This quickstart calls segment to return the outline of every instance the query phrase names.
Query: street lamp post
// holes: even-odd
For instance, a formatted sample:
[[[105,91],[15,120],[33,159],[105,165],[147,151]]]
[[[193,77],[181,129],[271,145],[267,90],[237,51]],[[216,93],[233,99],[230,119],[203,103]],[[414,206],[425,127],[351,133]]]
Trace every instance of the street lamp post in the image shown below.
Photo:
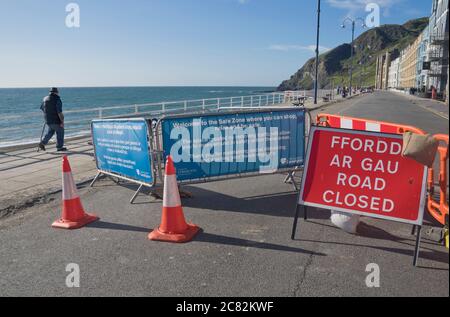
[[[321,0],[318,0],[317,19],[317,31],[316,52],[315,71],[314,92],[314,104],[317,104],[318,100],[318,77],[319,59],[319,55],[320,35],[320,22],[321,4]]]
[[[358,18],[354,19],[348,17],[343,21],[342,25],[342,29],[346,27],[346,22],[350,22],[352,26],[352,32],[351,51],[350,71],[350,73],[349,94],[352,95],[352,89],[353,71],[353,65],[354,45],[354,39],[356,22],[358,21],[362,21],[362,27],[365,28],[366,26],[365,22],[362,18]]]

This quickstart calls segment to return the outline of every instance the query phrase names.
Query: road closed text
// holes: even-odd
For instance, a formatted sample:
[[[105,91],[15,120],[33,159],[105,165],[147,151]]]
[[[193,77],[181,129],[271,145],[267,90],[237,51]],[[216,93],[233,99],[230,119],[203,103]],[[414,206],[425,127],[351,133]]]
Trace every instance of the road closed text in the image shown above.
[[[354,156],[338,154],[335,154],[330,163],[330,167],[340,168],[342,172],[337,173],[336,184],[339,187],[358,189],[375,192],[375,196],[361,195],[356,195],[352,193],[343,194],[339,191],[329,190],[325,190],[323,194],[323,201],[327,203],[331,203],[348,208],[352,208],[356,206],[362,209],[368,209],[372,211],[380,211],[385,213],[389,213],[393,211],[395,207],[395,202],[391,199],[376,196],[376,192],[383,193],[387,185],[387,181],[383,178],[383,174],[395,175],[399,170],[399,164],[398,160],[384,160],[380,159],[376,160],[368,157],[358,161],[354,161]],[[356,137],[354,138],[339,136],[332,136],[331,150],[342,150],[349,149],[355,152],[359,152],[383,154],[387,153],[394,156],[401,155],[402,145],[400,142],[388,142],[381,140],[364,139]],[[366,176],[362,176],[358,174],[351,174],[354,164],[359,164],[358,168],[360,171],[376,173],[382,177],[377,177],[370,175]]]
[[[425,168],[416,162],[402,156],[403,141],[401,136],[382,135],[370,132],[347,131],[325,128],[313,128],[308,155],[308,162],[305,173],[301,197],[301,202],[314,206],[363,214],[372,214],[381,218],[388,217],[400,218],[410,222],[417,221],[420,207]]]

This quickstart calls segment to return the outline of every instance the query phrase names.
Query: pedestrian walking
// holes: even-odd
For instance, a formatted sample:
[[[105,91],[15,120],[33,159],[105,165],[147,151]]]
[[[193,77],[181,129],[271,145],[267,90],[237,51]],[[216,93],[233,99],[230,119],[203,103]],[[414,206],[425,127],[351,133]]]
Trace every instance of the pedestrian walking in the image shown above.
[[[41,141],[39,145],[40,150],[46,151],[45,147],[56,133],[56,137],[57,141],[56,146],[58,152],[68,151],[64,144],[64,132],[65,134],[63,107],[59,92],[57,88],[52,88],[49,93],[50,94],[43,99],[40,109],[44,112],[45,123],[47,127],[47,132],[44,137]]]

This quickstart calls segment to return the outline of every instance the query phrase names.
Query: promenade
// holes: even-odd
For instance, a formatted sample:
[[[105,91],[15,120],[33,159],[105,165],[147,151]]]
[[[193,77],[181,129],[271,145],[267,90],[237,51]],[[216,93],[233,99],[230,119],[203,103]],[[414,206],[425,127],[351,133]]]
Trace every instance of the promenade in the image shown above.
[[[3,152],[0,151],[0,180],[0,217],[10,213],[14,213],[27,206],[33,205],[35,203],[45,201],[46,195],[57,192],[61,190],[61,164],[62,154],[57,152],[54,145],[49,145],[47,152],[37,152],[37,147],[28,148]],[[70,151],[66,153],[70,158],[72,167],[76,172],[74,176],[77,184],[88,180],[95,176],[96,170],[93,153],[93,148],[89,144],[90,138],[82,138],[73,140],[67,142],[67,146]]]
[[[96,174],[96,168],[94,158],[92,145],[90,145],[90,137],[85,137],[66,141],[69,151],[64,154],[56,152],[55,146],[51,144],[47,147],[48,152],[37,152],[37,145],[25,148],[10,148],[2,151],[0,148],[0,179],[5,180],[0,183],[0,217],[18,212],[24,208],[39,203],[46,202],[49,194],[61,191],[61,160],[63,155],[67,154],[69,158],[74,174],[75,180],[78,184],[91,181]],[[305,106],[309,109],[315,109],[342,101],[342,97],[338,97],[333,102],[325,102],[321,101],[318,105],[314,105],[311,101],[306,102]],[[276,104],[275,107],[287,107],[292,106],[292,103]]]
[[[350,235],[330,224],[328,210],[311,208],[308,221],[300,221],[295,241],[289,238],[298,193],[290,185],[283,182],[285,175],[267,175],[259,177],[220,181],[183,187],[193,194],[193,198],[182,200],[187,220],[199,225],[203,230],[191,243],[178,245],[152,242],[147,239],[148,233],[160,223],[162,202],[141,194],[133,205],[128,202],[137,186],[127,183],[116,184],[108,179],[100,180],[93,189],[81,184],[79,191],[86,211],[97,214],[102,219],[80,230],[68,231],[52,229],[49,225],[61,215],[61,193],[49,194],[12,212],[18,214],[0,219],[0,233],[2,237],[0,264],[0,296],[7,296],[295,296],[449,296],[449,251],[428,237],[425,232],[436,223],[426,215],[419,267],[412,266],[415,237],[411,236],[411,225],[368,218],[363,218],[357,235]],[[448,120],[411,102],[407,97],[387,92],[376,93],[357,97],[311,111],[313,115],[322,112],[389,121],[413,125],[432,133],[448,133]],[[95,172],[91,149],[83,139],[69,144],[72,149],[71,160],[75,177],[79,181],[93,177]],[[36,155],[35,160],[28,158],[15,171],[32,166],[43,168],[35,172],[41,175],[51,172],[55,179],[44,183],[60,185],[60,157],[53,153],[32,153],[15,155]],[[66,266],[70,262],[80,266],[81,288],[67,288],[65,282],[67,275]],[[380,266],[381,288],[368,288],[365,283],[367,275],[366,266],[374,262]],[[36,186],[29,186],[22,193],[42,185],[36,180]],[[22,174],[24,184],[32,182]],[[39,161],[39,157],[48,159],[47,163]],[[16,182],[10,173],[10,183]]]

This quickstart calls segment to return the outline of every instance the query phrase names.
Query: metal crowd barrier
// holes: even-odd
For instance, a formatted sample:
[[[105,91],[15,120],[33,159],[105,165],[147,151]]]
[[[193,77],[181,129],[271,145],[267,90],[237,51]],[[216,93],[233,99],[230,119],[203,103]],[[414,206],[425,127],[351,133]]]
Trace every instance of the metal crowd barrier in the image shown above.
[[[222,111],[211,113],[204,112],[200,113],[198,112],[189,114],[173,115],[164,116],[158,119],[153,119],[151,123],[154,143],[152,146],[155,150],[155,154],[158,173],[161,183],[163,182],[163,171],[165,168],[165,157],[169,154],[165,152],[165,141],[163,135],[162,126],[165,121],[174,119],[197,118],[209,118],[219,116],[242,115],[240,116],[265,113],[298,112],[303,112],[304,119],[303,124],[304,128],[303,135],[303,151],[302,155],[304,160],[305,149],[306,145],[304,138],[308,133],[310,128],[311,122],[305,109],[303,108],[272,108],[258,109],[244,108],[239,110],[227,108],[228,109],[221,109]],[[202,183],[230,179],[265,175],[274,173],[246,172],[239,172],[228,175],[204,177],[195,179],[185,180],[179,180],[179,183],[184,185]],[[275,174],[285,173],[292,174],[296,171],[301,171],[304,165],[304,161],[300,165],[287,168],[280,168],[276,170]]]
[[[187,164],[182,160],[177,167],[180,184],[184,185],[255,176],[283,173],[293,175],[295,171],[301,171],[304,165],[306,143],[305,138],[310,128],[310,121],[305,108],[272,108],[268,109],[237,109],[212,113],[207,111],[176,115],[168,115],[157,118],[105,119],[92,120],[91,131],[95,157],[98,173],[91,186],[103,175],[136,183],[139,187],[130,202],[132,203],[144,187],[156,190],[157,185],[164,182],[163,174],[165,158],[179,141],[184,152],[184,139],[176,140],[171,139],[172,130],[190,122],[189,153],[190,158]],[[225,149],[220,155],[227,155],[227,148],[231,152],[232,160],[206,162],[202,157],[200,161],[196,161],[194,151],[195,143],[194,120],[199,120],[223,133],[225,138],[220,137],[220,147]],[[267,155],[268,145],[272,150],[272,135],[267,134],[273,127],[278,128],[277,135],[276,152],[269,151],[271,154],[276,153],[276,165],[267,170],[260,170],[265,163],[260,157],[261,153]],[[226,129],[233,129],[231,150],[226,141]],[[263,128],[264,148],[260,153],[260,128]],[[144,132],[138,134],[137,130],[128,134],[127,130],[133,131],[137,127]],[[143,172],[148,174],[148,180],[142,178]],[[202,143],[199,148],[202,154],[204,144]],[[243,131],[243,136],[237,136],[239,131]],[[250,152],[253,156],[254,161],[250,159]],[[135,144],[138,150],[133,150]],[[242,162],[237,157],[244,158]]]
[[[429,212],[437,221],[443,225],[448,226],[449,208],[447,198],[447,185],[448,181],[447,166],[449,147],[449,135],[438,134],[433,137],[442,143],[438,150],[439,156],[439,188],[440,186],[439,200],[435,200],[434,175],[434,169],[430,167],[428,178],[428,208]],[[428,133],[418,128],[411,126],[385,122],[349,117],[327,114],[319,114],[316,119],[316,124],[321,126],[357,130],[396,134],[403,134],[409,132],[424,135]]]
[[[156,175],[157,171],[155,164],[154,152],[152,146],[152,131],[150,122],[143,118],[137,118],[133,119],[114,119],[92,120],[91,127],[92,142],[94,150],[94,156],[97,170],[97,174],[89,186],[92,188],[99,178],[104,175],[113,179],[123,180],[137,184],[139,188],[133,196],[130,202],[133,203],[137,196],[144,187],[153,188],[156,186]],[[132,131],[128,135],[124,134],[119,134],[112,136],[114,131],[120,130],[120,126],[127,127]],[[127,152],[127,157],[122,152]],[[132,169],[130,165],[134,164]]]

